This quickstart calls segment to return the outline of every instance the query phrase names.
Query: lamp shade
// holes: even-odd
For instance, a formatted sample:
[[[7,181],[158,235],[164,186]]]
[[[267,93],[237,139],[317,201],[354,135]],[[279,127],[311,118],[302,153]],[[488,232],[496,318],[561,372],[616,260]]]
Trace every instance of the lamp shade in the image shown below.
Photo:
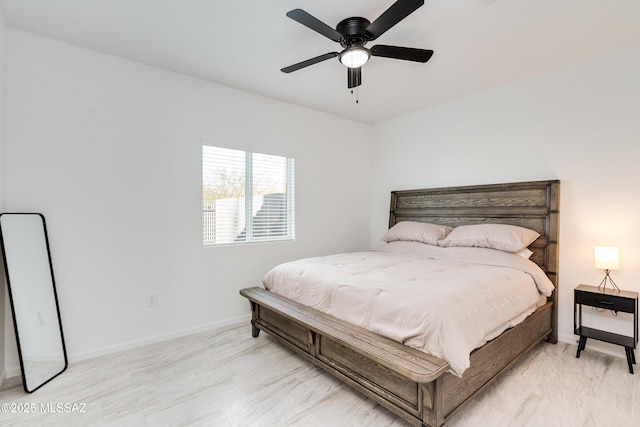
[[[619,269],[619,251],[617,247],[595,247],[595,267],[601,269],[606,270],[610,270]]]

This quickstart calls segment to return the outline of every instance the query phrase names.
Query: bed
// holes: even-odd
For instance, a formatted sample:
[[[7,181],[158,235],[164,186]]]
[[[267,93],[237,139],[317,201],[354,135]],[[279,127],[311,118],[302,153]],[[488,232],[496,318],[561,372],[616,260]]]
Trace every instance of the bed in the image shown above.
[[[391,192],[390,229],[400,222],[416,222],[451,226],[505,224],[534,230],[540,236],[527,247],[532,253],[529,259],[539,266],[555,289],[544,298],[521,323],[509,328],[470,353],[469,365],[460,372],[453,363],[359,326],[356,322],[350,322],[260,287],[244,289],[239,293],[250,301],[252,316],[252,334],[255,338],[263,330],[316,365],[324,369],[416,426],[440,426],[458,409],[541,340],[557,342],[557,308],[558,224],[559,180],[429,189]]]

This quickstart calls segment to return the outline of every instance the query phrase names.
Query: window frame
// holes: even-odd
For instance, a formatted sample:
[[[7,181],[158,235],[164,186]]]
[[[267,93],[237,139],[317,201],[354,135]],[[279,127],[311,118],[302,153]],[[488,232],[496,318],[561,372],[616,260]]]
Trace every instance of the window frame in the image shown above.
[[[206,141],[201,142],[202,184],[202,214],[201,218],[202,232],[202,244],[204,248],[248,244],[295,241],[295,154],[286,151],[261,147],[255,147],[221,143],[217,141]],[[204,151],[206,147],[216,148],[239,151],[244,153],[244,222],[245,240],[218,243],[205,240],[205,221],[204,198],[205,182],[204,178],[205,164]],[[286,193],[286,231],[284,235],[276,237],[272,236],[260,237],[254,236],[255,215],[253,215],[254,183],[254,154],[260,154],[285,158],[286,179],[285,183]]]

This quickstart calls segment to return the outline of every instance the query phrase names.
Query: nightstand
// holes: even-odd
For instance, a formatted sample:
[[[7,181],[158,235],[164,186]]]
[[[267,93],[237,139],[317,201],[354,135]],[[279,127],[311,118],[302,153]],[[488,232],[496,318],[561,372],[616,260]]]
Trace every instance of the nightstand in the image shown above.
[[[602,289],[595,286],[584,285],[580,285],[574,289],[574,333],[580,336],[576,357],[579,358],[581,353],[585,348],[587,339],[591,338],[606,342],[624,346],[630,374],[634,374],[632,365],[636,363],[634,351],[638,342],[638,292],[623,291],[619,291],[612,289]],[[633,336],[627,336],[588,327],[582,325],[582,306],[584,305],[618,312],[633,313]]]

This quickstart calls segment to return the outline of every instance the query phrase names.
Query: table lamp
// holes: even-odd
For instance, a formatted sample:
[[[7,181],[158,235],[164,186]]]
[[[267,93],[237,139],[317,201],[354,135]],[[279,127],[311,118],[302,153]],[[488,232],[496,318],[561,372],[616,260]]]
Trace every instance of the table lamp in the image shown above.
[[[610,276],[610,271],[613,270],[619,269],[619,251],[617,247],[595,247],[595,267],[604,270],[605,274],[604,278],[598,287],[600,289],[605,290],[607,285],[607,281],[619,292],[620,290]]]

